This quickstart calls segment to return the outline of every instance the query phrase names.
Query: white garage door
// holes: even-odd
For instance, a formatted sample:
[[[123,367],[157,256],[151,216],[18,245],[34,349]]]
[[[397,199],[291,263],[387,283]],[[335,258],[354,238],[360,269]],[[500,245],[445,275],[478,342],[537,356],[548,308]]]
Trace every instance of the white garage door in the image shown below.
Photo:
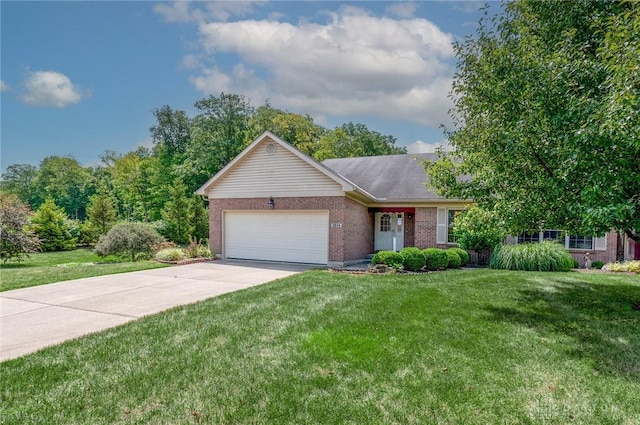
[[[328,264],[328,242],[329,226],[328,211],[229,211],[224,213],[224,258],[249,259],[320,264]]]

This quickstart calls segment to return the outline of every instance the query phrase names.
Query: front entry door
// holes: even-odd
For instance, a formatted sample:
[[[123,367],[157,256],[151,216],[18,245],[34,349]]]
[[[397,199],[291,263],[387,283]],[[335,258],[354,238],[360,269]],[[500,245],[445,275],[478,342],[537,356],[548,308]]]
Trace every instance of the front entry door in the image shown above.
[[[375,240],[374,247],[376,251],[381,250],[391,250],[400,251],[404,246],[404,218],[403,213],[383,213],[375,213]]]

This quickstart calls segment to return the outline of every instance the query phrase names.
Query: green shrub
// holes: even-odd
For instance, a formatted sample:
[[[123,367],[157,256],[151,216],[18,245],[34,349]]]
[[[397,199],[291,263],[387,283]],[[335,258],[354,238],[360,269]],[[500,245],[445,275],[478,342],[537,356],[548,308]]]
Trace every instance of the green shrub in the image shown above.
[[[465,250],[459,247],[454,247],[449,249],[452,250],[456,252],[459,256],[461,260],[461,262],[460,266],[466,266],[470,261],[470,257],[469,253]]]
[[[124,256],[130,256],[132,262],[141,258],[145,255],[150,255],[153,247],[163,241],[162,236],[150,226],[142,223],[133,222],[117,224],[108,231],[106,235],[101,236],[95,248],[95,252],[101,256],[106,256],[112,254]]]
[[[566,249],[558,243],[551,241],[546,241],[541,243],[528,243],[516,245],[501,245],[496,248],[493,253],[490,260],[490,267],[496,269],[522,270],[529,271],[568,271],[574,266],[574,260]]]
[[[386,265],[393,268],[397,270],[402,269],[403,265],[403,258],[401,254],[397,252],[393,251],[379,251],[373,256],[372,261],[372,265],[381,264]]]
[[[419,248],[413,247],[404,247],[400,252],[403,259],[403,267],[408,270],[414,271],[421,270],[425,265],[426,260],[425,256]]]
[[[602,269],[605,264],[604,262],[599,260],[596,260],[592,262],[592,268],[597,269]]]
[[[445,251],[441,249],[437,248],[427,248],[422,251],[425,256],[425,265],[427,269],[433,271],[446,268],[449,260],[447,255]]]
[[[461,248],[471,250],[478,252],[487,249],[492,249],[504,240],[505,234],[497,216],[491,211],[484,210],[477,206],[472,206],[456,217],[453,224],[453,229],[455,240]]]
[[[457,253],[455,249],[452,248],[450,249],[445,250],[446,255],[447,253],[448,259],[447,268],[459,268],[461,264],[461,258],[459,254]]]
[[[185,253],[179,248],[167,248],[159,251],[154,255],[154,259],[161,261],[177,261],[184,260],[186,257]]]

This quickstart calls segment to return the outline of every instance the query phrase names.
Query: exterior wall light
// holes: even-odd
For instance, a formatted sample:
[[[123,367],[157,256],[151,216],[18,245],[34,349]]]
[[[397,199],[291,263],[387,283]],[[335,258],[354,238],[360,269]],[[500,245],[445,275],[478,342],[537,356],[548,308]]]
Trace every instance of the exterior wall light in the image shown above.
[[[274,201],[272,197],[270,197],[268,203],[268,205],[267,203],[269,209],[274,209],[275,203],[274,205]]]

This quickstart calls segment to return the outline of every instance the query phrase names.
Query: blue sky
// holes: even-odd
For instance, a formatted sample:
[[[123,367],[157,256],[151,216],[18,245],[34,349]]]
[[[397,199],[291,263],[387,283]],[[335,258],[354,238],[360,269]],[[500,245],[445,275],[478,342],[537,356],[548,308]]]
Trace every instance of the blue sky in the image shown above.
[[[331,128],[349,121],[365,123],[370,129],[394,136],[412,152],[431,150],[444,141],[439,125],[448,123],[449,90],[456,63],[450,43],[474,32],[483,2],[434,1],[424,2],[259,1],[253,2],[138,2],[84,1],[14,2],[1,1],[1,168],[18,163],[38,164],[46,155],[71,155],[84,165],[96,165],[105,149],[125,153],[141,145],[150,146],[149,127],[155,123],[151,110],[166,104],[194,115],[193,103],[211,94],[232,93],[245,94],[256,108],[268,98],[274,107],[313,116],[317,123]]]

